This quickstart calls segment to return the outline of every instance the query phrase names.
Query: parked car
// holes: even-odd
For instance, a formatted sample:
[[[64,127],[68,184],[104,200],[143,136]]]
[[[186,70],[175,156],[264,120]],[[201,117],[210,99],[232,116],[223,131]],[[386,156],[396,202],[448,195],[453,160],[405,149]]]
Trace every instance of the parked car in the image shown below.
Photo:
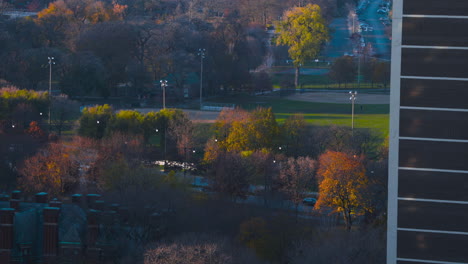
[[[387,11],[383,9],[378,9],[377,12],[379,14],[387,14],[388,11]]]
[[[303,199],[303,204],[311,206],[315,206],[315,205],[317,201],[317,199],[316,198],[308,197]]]

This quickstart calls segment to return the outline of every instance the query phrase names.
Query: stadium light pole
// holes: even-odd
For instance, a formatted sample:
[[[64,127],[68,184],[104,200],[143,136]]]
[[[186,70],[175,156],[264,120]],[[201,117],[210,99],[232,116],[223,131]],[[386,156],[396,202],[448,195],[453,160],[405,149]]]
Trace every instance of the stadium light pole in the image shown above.
[[[203,48],[200,48],[198,54],[200,57],[200,111],[202,108],[202,96],[203,78],[203,60],[205,57],[205,51],[207,51]]]
[[[166,107],[165,99],[166,95],[165,96],[167,84],[167,80],[160,80],[161,86],[163,90],[163,109],[167,108]]]

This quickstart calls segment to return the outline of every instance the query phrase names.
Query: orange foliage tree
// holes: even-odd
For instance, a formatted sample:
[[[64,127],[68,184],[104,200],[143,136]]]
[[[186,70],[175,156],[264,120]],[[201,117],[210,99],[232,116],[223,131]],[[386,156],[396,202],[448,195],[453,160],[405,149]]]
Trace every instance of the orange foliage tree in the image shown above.
[[[72,190],[78,182],[79,168],[78,163],[72,159],[66,147],[60,143],[52,143],[46,148],[40,151],[35,155],[27,159],[19,170],[21,177],[19,180],[19,185],[27,192],[33,193],[43,191],[47,192],[53,195],[61,195]]]
[[[41,128],[40,127],[37,121],[32,121],[27,129],[26,128],[26,133],[32,136],[33,138],[38,139],[45,139],[45,134]]]
[[[369,186],[369,181],[366,175],[366,170],[361,158],[355,155],[342,152],[328,151],[319,157],[319,167],[318,171],[319,187],[319,191],[320,195],[316,205],[318,208],[323,207],[329,207],[333,208],[335,212],[342,213],[345,221],[346,228],[350,231],[353,221],[353,215],[362,214],[365,210],[369,211],[367,200],[365,195]]]

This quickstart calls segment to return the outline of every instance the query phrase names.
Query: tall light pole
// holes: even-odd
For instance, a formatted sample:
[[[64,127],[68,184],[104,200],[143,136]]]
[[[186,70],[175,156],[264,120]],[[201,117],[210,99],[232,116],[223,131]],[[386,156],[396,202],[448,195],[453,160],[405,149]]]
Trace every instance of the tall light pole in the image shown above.
[[[52,72],[52,65],[55,65],[54,57],[48,57],[49,71],[49,88],[48,92],[49,100],[49,107],[48,120],[49,132],[51,128],[51,92]]]
[[[203,75],[203,60],[205,57],[205,52],[206,50],[202,48],[200,48],[198,54],[200,57],[200,109],[202,109],[202,99]]]
[[[351,90],[349,93],[351,97],[350,98],[350,99],[352,103],[352,132],[353,134],[354,126],[354,106],[356,98],[357,92],[357,91],[352,92]]]
[[[352,13],[352,32],[354,35],[355,31],[355,18],[356,14],[354,13]]]
[[[167,80],[160,80],[161,86],[163,90],[163,109],[167,108],[166,107],[165,100],[166,95],[165,95],[167,84]]]
[[[185,159],[183,164],[184,174],[184,178],[186,177],[186,173],[188,166],[187,167],[188,154],[188,150],[190,150],[190,148],[186,147],[184,147],[185,157]],[[194,153],[197,152],[193,149],[191,150],[193,154]]]

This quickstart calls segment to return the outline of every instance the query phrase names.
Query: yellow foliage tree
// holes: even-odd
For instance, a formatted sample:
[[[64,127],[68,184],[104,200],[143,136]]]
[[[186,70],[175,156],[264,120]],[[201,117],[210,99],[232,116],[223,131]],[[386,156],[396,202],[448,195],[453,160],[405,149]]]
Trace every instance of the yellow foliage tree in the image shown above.
[[[296,89],[298,87],[298,81],[300,70],[300,66],[304,64],[306,60],[317,58],[324,43],[329,40],[329,31],[325,20],[322,16],[321,9],[317,4],[310,4],[303,7],[296,7],[286,12],[283,17],[283,20],[276,24],[276,29],[279,34],[277,38],[277,45],[289,45],[289,54],[292,59],[296,69],[295,82]]]

